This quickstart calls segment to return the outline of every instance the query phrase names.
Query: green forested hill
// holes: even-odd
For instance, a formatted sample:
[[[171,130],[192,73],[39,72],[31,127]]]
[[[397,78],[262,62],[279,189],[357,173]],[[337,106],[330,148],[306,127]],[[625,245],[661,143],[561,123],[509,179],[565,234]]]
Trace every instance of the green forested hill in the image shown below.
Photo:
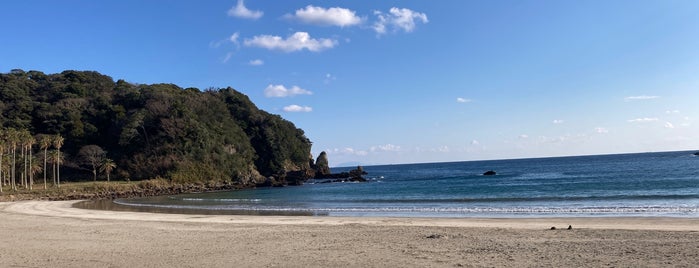
[[[111,178],[135,180],[163,177],[177,182],[226,181],[248,185],[264,182],[264,177],[284,174],[288,171],[308,169],[311,143],[302,130],[280,117],[258,109],[245,95],[231,88],[201,90],[194,88],[184,89],[172,84],[160,84],[146,85],[129,83],[122,80],[114,81],[111,77],[90,71],[67,71],[57,74],[47,74],[37,71],[13,70],[9,73],[0,74],[0,125],[2,129],[0,140],[6,159],[13,141],[5,134],[25,131],[38,142],[43,137],[63,137],[64,143],[60,149],[63,159],[59,176],[64,180],[92,178],[92,170],[81,148],[95,144],[107,153],[100,156],[113,160],[116,165]],[[43,163],[44,151],[37,142],[31,147],[37,161]],[[8,165],[8,158],[0,165]]]

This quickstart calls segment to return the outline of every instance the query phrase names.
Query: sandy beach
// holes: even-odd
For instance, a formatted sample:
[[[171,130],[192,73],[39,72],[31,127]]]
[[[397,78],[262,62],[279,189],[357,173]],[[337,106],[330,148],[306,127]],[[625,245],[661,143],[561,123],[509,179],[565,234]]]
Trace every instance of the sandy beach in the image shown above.
[[[699,267],[699,219],[671,218],[550,218],[528,219],[457,219],[267,216],[190,215],[72,209],[73,202],[24,201],[0,203],[0,266],[7,267],[543,267]],[[571,224],[573,230],[565,230]]]

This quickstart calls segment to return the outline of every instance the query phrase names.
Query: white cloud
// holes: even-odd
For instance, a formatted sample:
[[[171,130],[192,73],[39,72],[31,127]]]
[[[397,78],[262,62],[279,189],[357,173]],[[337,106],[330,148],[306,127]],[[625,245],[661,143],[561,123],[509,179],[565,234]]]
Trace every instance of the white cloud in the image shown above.
[[[312,108],[307,106],[301,106],[297,105],[293,104],[295,105],[290,105],[283,108],[284,111],[287,112],[312,112]]]
[[[218,48],[225,43],[226,43],[227,40],[220,40],[218,41],[212,41],[209,43],[209,47],[214,48]]]
[[[641,95],[639,96],[630,96],[623,99],[626,101],[644,100],[656,99],[661,97],[657,96],[651,96],[645,95]]]
[[[557,120],[553,120],[552,123],[555,124],[560,124],[564,123],[564,120],[560,120],[556,119]]]
[[[387,15],[380,11],[374,11],[374,15],[376,15],[378,20],[374,24],[372,28],[379,34],[385,34],[390,26],[394,31],[402,30],[405,32],[412,32],[416,26],[416,21],[418,22],[427,23],[428,21],[426,14],[413,11],[409,9],[392,7]]]
[[[667,128],[671,129],[675,128],[673,124],[669,122],[665,122],[665,126],[664,124],[665,128]]]
[[[450,152],[450,148],[448,146],[444,145],[445,146],[441,146],[437,148],[438,153],[439,152],[446,153]]]
[[[390,144],[385,144],[387,145],[372,146],[370,149],[370,151],[375,152],[379,151],[390,152],[396,152],[401,150],[401,147],[396,145]]]
[[[228,10],[228,15],[234,17],[242,18],[247,19],[251,19],[255,20],[258,19],[263,16],[263,12],[262,11],[254,10],[250,10],[244,6],[244,1],[242,0],[238,0],[237,5]]]
[[[265,35],[254,36],[252,39],[245,39],[244,44],[247,46],[259,47],[271,50],[277,50],[285,52],[290,52],[299,51],[305,49],[315,52],[321,51],[325,49],[333,48],[338,43],[336,40],[320,38],[322,39],[314,39],[306,32],[297,32],[285,39],[279,36]]]
[[[230,41],[235,44],[239,44],[238,37],[239,39],[239,34],[240,33],[236,32],[229,37],[229,41]]]
[[[669,114],[678,114],[681,112],[678,110],[668,110],[664,113]]]
[[[595,127],[595,132],[600,134],[604,134],[610,132],[605,128],[601,127],[597,127],[596,129]]]
[[[234,53],[232,52],[228,52],[225,56],[222,61],[223,63],[227,63],[230,60]]]
[[[354,14],[356,12],[349,9],[337,7],[328,8],[318,7],[310,5],[304,8],[296,10],[294,15],[288,14],[284,17],[291,19],[300,21],[304,23],[323,26],[336,26],[343,27],[357,25],[361,23],[362,19]]]
[[[529,136],[525,134],[524,134],[517,136],[521,139],[525,139],[529,138]]]
[[[567,134],[561,136],[555,137],[539,136],[538,140],[542,143],[557,144],[559,144],[567,142],[573,142],[578,141],[586,136],[584,134],[576,135]]]
[[[335,76],[330,74],[331,73],[326,73],[324,81],[325,84],[328,84],[333,81],[337,79],[336,78]]]
[[[460,97],[456,98],[456,101],[459,103],[467,103],[472,101],[472,100]]]
[[[339,154],[352,155],[365,156],[369,153],[368,152],[361,150],[356,150],[353,148],[347,147],[345,148],[340,149],[336,148],[331,150],[326,150],[326,151],[335,153]]]
[[[658,121],[658,118],[638,118],[634,119],[628,120],[628,122],[633,123],[640,123],[653,122]]]
[[[260,59],[249,60],[249,65],[256,66],[260,66],[264,64],[264,61]]]
[[[475,146],[476,145],[480,145],[480,142],[477,140],[472,140],[470,144]]]
[[[282,85],[276,85],[270,84],[265,88],[264,93],[266,97],[277,97],[281,98],[286,97],[291,97],[297,95],[312,95],[311,91],[301,88],[297,86],[292,86],[291,88],[287,88]]]
[[[240,35],[239,32],[236,32],[227,38],[221,40],[215,41],[213,41],[209,43],[209,47],[214,48],[218,48],[227,43],[230,42],[238,46],[239,46],[239,41],[238,39]]]

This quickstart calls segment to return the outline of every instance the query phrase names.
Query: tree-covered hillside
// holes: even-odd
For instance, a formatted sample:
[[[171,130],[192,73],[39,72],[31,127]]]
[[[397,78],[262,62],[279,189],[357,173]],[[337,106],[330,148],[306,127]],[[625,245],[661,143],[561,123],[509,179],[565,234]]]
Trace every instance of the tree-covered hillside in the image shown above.
[[[47,74],[37,71],[13,70],[9,73],[0,74],[0,141],[5,152],[1,157],[12,157],[7,153],[14,142],[5,133],[26,132],[37,141],[45,137],[60,137],[64,140],[60,149],[49,145],[45,150],[38,142],[29,147],[40,164],[50,155],[48,151],[61,151],[60,179],[92,179],[96,168],[93,156],[113,160],[110,170],[112,178],[135,180],[163,177],[175,182],[228,181],[246,186],[262,183],[267,176],[282,176],[288,171],[308,169],[311,144],[302,131],[287,120],[259,109],[243,94],[231,88],[201,90],[194,88],[184,89],[172,84],[143,85],[130,83],[91,71],[65,71],[59,74]],[[80,151],[90,145],[88,153]],[[0,165],[8,165],[9,158]],[[103,150],[101,154],[93,145]],[[100,178],[107,176],[100,173]]]

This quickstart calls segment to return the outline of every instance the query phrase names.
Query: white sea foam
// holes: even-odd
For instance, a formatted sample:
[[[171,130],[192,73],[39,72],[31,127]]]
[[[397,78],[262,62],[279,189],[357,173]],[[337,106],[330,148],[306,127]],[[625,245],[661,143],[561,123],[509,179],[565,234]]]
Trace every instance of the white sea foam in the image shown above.
[[[234,205],[205,206],[174,204],[153,204],[131,203],[116,200],[115,203],[128,206],[181,209],[198,209],[215,210],[277,212],[302,212],[327,215],[341,215],[356,216],[365,215],[388,216],[411,216],[450,217],[493,216],[511,216],[518,217],[541,216],[660,216],[672,215],[676,216],[699,217],[699,206],[695,205],[675,206],[629,206],[607,207],[546,207],[542,206],[520,207],[317,207],[313,208],[307,207],[246,205],[242,204]],[[191,201],[200,201],[193,197]]]
[[[232,198],[234,199],[226,198],[213,199],[203,198],[181,198],[180,200],[184,201],[203,202],[260,202],[263,200],[259,199],[246,199]]]

